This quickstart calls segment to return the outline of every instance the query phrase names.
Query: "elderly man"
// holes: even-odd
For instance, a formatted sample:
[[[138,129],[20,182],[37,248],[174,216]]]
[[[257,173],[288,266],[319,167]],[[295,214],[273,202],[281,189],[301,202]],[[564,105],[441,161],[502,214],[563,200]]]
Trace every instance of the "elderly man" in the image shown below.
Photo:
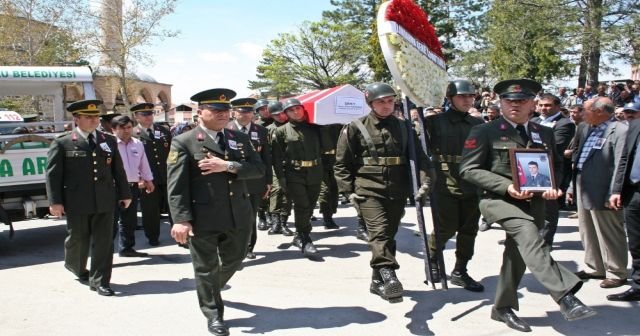
[[[529,191],[519,191],[514,185],[509,152],[509,148],[534,148],[547,151],[552,157],[557,157],[556,149],[553,135],[550,129],[528,120],[528,116],[535,104],[534,99],[536,92],[541,91],[541,84],[529,79],[501,80],[493,89],[499,94],[503,118],[474,127],[465,142],[460,172],[463,179],[474,184],[483,190],[480,205],[481,214],[489,221],[500,224],[506,232],[505,247],[502,266],[496,291],[496,298],[491,315],[492,319],[506,323],[511,328],[524,332],[531,331],[529,325],[516,316],[512,309],[519,310],[517,288],[527,267],[560,306],[561,314],[570,321],[596,315],[594,311],[583,304],[574,295],[582,286],[580,279],[552,258],[548,244],[540,235],[539,231],[543,224],[545,215],[545,200],[557,199],[562,193],[559,189],[548,190],[542,193],[533,193]]]
[[[580,234],[585,252],[585,263],[593,272],[580,271],[576,274],[583,279],[603,279],[599,286],[603,288],[613,288],[622,286],[626,281],[628,256],[624,228],[623,212],[609,207],[609,197],[612,193],[612,179],[618,167],[623,151],[627,125],[613,119],[615,107],[612,101],[606,97],[597,97],[585,103],[584,120],[578,131],[576,150],[573,157],[575,164],[575,180]]]

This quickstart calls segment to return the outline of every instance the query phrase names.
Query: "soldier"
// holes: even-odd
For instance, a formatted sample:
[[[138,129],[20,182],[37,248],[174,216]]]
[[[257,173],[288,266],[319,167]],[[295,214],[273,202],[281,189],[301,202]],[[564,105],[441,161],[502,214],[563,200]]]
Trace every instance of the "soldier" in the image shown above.
[[[245,180],[249,194],[251,195],[251,201],[253,212],[253,220],[252,231],[247,254],[247,259],[255,259],[256,255],[253,251],[257,240],[257,230],[255,220],[260,206],[267,197],[271,186],[272,173],[271,162],[271,153],[268,141],[268,136],[266,128],[252,122],[253,118],[253,107],[256,102],[254,98],[243,98],[230,101],[235,115],[235,119],[227,124],[227,128],[241,132],[249,136],[254,149],[260,156],[265,167],[265,175],[256,179],[249,179]],[[264,210],[262,215],[264,218]]]
[[[459,166],[464,143],[472,127],[483,123],[483,120],[472,116],[468,114],[469,109],[473,107],[476,91],[472,82],[468,80],[454,80],[449,83],[446,94],[450,104],[446,111],[426,118],[426,127],[429,140],[429,147],[437,174],[434,191],[438,201],[438,209],[432,209],[439,220],[438,235],[437,240],[435,232],[430,235],[429,246],[432,258],[438,254],[444,247],[447,241],[457,234],[456,239],[456,262],[451,275],[451,283],[473,292],[482,292],[485,288],[467,274],[467,265],[474,253],[475,240],[477,235],[480,212],[478,207],[479,199],[477,187],[472,184],[461,179],[459,173]],[[432,281],[440,282],[437,261],[433,258],[430,262],[434,271],[432,275]]]
[[[278,179],[272,179],[272,184],[269,199],[269,211],[271,215],[271,227],[268,233],[269,235],[278,234],[282,234],[285,236],[293,236],[294,233],[289,229],[287,223],[291,208],[291,204],[283,188],[281,188]],[[277,127],[284,125],[288,122],[288,117],[283,111],[283,104],[280,102],[270,102],[268,107],[269,113],[272,115],[273,123],[266,127],[269,132],[269,142],[272,149],[273,138],[273,134]],[[272,164],[273,162],[273,155],[272,157]]]
[[[110,111],[107,112],[107,113],[100,116],[100,124],[97,129],[102,132],[110,134],[114,134],[113,129],[111,123],[113,119],[114,118],[121,115],[121,114],[116,112]]]
[[[517,288],[527,267],[560,306],[560,310],[566,319],[570,321],[588,317],[597,313],[583,304],[573,295],[582,287],[582,281],[578,277],[554,260],[551,256],[549,247],[539,232],[545,220],[545,200],[558,198],[561,192],[558,188],[535,194],[529,191],[518,191],[514,186],[511,163],[509,157],[509,148],[536,148],[545,150],[555,159],[558,155],[552,130],[530,121],[528,115],[535,105],[534,98],[541,88],[540,83],[527,79],[501,81],[495,85],[494,91],[499,94],[503,118],[474,127],[464,144],[460,174],[463,179],[483,189],[479,209],[488,222],[501,224],[506,233],[502,266],[496,291],[496,297],[491,315],[492,319],[506,323],[509,327],[519,331],[527,332],[532,330],[528,324],[517,317],[512,309],[518,310]],[[562,161],[553,159],[557,168]]]
[[[85,100],[72,103],[66,109],[73,114],[77,128],[60,136],[52,141],[48,154],[46,187],[52,216],[60,217],[66,213],[68,235],[65,241],[65,267],[79,278],[81,282],[88,282],[90,289],[103,296],[111,296],[115,294],[110,287],[110,279],[112,270],[114,205],[118,199],[121,207],[127,208],[131,202],[131,196],[126,176],[114,137],[96,130],[99,124],[100,100]],[[87,259],[91,250],[91,263],[90,270],[86,270]]]
[[[348,194],[351,202],[359,208],[369,233],[369,243],[372,253],[370,264],[373,270],[370,292],[392,302],[402,301],[403,287],[394,272],[400,267],[396,259],[396,243],[395,238],[404,210],[405,203],[410,192],[409,187],[411,183],[408,165],[408,136],[415,136],[418,144],[416,133],[409,133],[406,121],[401,121],[393,115],[396,92],[389,85],[382,83],[374,83],[367,86],[365,90],[366,100],[372,110],[368,115],[355,120],[343,128],[338,141],[336,159],[335,174],[340,192]],[[427,156],[420,149],[418,158],[422,184],[418,193],[421,199],[427,194],[432,180],[426,172],[434,170]]]
[[[265,128],[266,141],[263,141],[262,145],[265,150],[269,145],[267,127],[273,123],[273,119],[270,114],[268,109],[269,101],[266,99],[261,99],[256,101],[255,106],[254,104],[253,109],[258,115],[260,119],[253,123],[254,124]],[[257,228],[262,231],[267,230],[271,227],[271,215],[269,212],[269,191],[266,195],[260,202],[257,214],[259,219]],[[265,162],[265,170],[266,168],[265,176],[267,179],[269,189],[271,189],[272,173],[272,167],[270,163],[268,166]],[[267,155],[270,162],[271,156],[270,147],[268,151],[261,153],[261,156]]]
[[[219,291],[237,270],[246,255],[251,229],[253,211],[244,180],[261,177],[264,172],[264,166],[251,144],[249,136],[237,131],[225,129],[229,121],[229,99],[235,97],[235,92],[228,89],[210,89],[192,96],[191,100],[198,102],[199,126],[174,138],[167,161],[168,167],[168,189],[171,211],[174,222],[171,232],[172,237],[180,244],[188,243],[194,269],[197,294],[200,307],[207,320],[208,330],[215,335],[228,335],[229,331],[224,321],[224,305]]]
[[[283,109],[289,120],[287,124],[279,127],[273,132],[272,141],[272,148],[274,172],[278,180],[281,189],[283,189],[288,199],[293,203],[296,232],[292,245],[300,248],[306,258],[314,258],[318,253],[311,239],[310,234],[312,228],[310,221],[314,207],[318,199],[323,174],[320,159],[322,145],[318,125],[309,123],[307,111],[297,99],[292,98],[285,101]]]
[[[259,99],[254,106],[254,109],[259,116],[259,120],[254,123],[264,127],[267,127],[273,123],[274,121],[268,108],[269,102],[267,99]]]
[[[323,167],[323,175],[319,197],[319,201],[320,213],[322,214],[325,229],[340,229],[333,219],[333,214],[337,213],[338,199],[338,193],[337,186],[334,174],[335,157],[337,142],[342,126],[340,123],[321,126],[320,130],[322,138],[323,149],[321,158]]]
[[[150,246],[159,246],[160,224],[160,213],[164,211],[168,211],[167,198],[167,167],[166,163],[171,141],[171,133],[163,127],[155,125],[153,121],[154,111],[154,104],[150,103],[141,103],[133,106],[130,109],[138,123],[134,130],[134,135],[143,143],[148,161],[152,171],[155,190],[150,193],[141,193],[140,197],[141,201],[142,219],[144,231]]]

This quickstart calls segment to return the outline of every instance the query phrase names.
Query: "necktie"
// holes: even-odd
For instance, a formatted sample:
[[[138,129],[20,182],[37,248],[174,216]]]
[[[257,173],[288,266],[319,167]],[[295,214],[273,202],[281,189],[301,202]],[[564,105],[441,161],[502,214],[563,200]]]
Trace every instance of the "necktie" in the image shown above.
[[[218,132],[216,136],[217,140],[217,142],[219,146],[222,151],[225,151],[226,145],[225,147],[224,136],[223,132]]]
[[[247,128],[244,126],[242,126],[241,129],[242,133],[248,134],[247,133]]]
[[[524,143],[527,144],[529,140],[529,136],[528,136],[524,125],[519,124],[515,127]]]
[[[154,134],[152,129],[150,128],[146,130],[148,131],[147,132],[150,139],[155,140]]]
[[[92,152],[93,151],[96,149],[96,144],[93,133],[90,133],[87,138],[88,140],[89,146]]]
[[[629,178],[633,184],[636,184],[640,182],[640,146],[636,145],[635,155],[634,158]]]

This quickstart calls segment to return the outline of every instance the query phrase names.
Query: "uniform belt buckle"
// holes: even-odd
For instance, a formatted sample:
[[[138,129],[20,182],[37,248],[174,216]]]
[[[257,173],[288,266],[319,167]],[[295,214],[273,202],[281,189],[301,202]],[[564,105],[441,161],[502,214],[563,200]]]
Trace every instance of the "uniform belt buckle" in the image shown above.
[[[314,161],[300,161],[300,167],[305,167],[305,168],[309,167],[313,167],[314,163]]]
[[[389,165],[399,165],[401,160],[400,161],[400,157],[387,157],[386,159],[386,163]]]

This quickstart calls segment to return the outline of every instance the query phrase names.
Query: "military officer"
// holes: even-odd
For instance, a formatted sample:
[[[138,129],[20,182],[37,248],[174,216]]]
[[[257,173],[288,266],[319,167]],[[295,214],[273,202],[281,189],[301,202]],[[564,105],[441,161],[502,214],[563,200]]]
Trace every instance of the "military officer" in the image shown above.
[[[288,123],[279,127],[273,132],[272,139],[273,167],[281,189],[283,189],[287,197],[293,203],[296,233],[293,241],[293,245],[300,248],[304,255],[309,258],[314,258],[318,253],[310,237],[311,227],[310,220],[319,195],[322,178],[321,151],[322,146],[318,125],[309,122],[307,112],[299,100],[290,97],[283,105],[283,110],[289,119]]]
[[[451,275],[451,283],[471,291],[480,292],[484,290],[483,285],[471,278],[467,272],[467,265],[474,253],[475,240],[477,235],[480,212],[478,207],[479,199],[476,186],[461,179],[459,173],[459,166],[464,143],[472,127],[484,123],[481,119],[471,116],[468,112],[473,106],[476,93],[476,89],[470,80],[453,80],[448,84],[446,94],[450,104],[446,112],[426,117],[426,125],[429,147],[437,174],[434,192],[437,199],[438,208],[434,209],[439,220],[438,235],[437,239],[434,231],[429,238],[430,256],[436,256],[438,251],[443,249],[447,241],[456,234],[456,262]],[[432,281],[439,282],[438,262],[434,259],[430,261],[433,271]]]
[[[260,119],[252,123],[264,127],[265,129],[274,122],[268,110],[269,101],[266,99],[258,99],[253,107]],[[258,230],[268,230],[271,226],[271,215],[269,211],[269,193],[268,191],[266,197],[261,200],[258,209]],[[269,189],[271,188],[272,172],[271,163],[265,167],[266,171],[265,175],[268,181]],[[269,146],[269,142],[268,131],[266,131],[266,141],[262,143],[263,148]],[[269,151],[260,154],[268,155],[271,159],[271,151]]]
[[[278,234],[282,234],[285,236],[293,236],[294,234],[288,227],[287,221],[291,211],[291,203],[283,189],[280,186],[278,179],[272,179],[272,184],[269,196],[269,212],[271,215],[271,227],[268,232],[269,235]],[[267,128],[269,135],[269,142],[272,149],[273,138],[273,134],[276,129],[288,122],[288,118],[283,109],[283,104],[280,102],[271,102],[268,106],[269,113],[271,114],[273,121]],[[273,162],[273,155],[272,157],[272,164]]]
[[[160,224],[160,213],[164,211],[168,211],[167,198],[167,168],[166,164],[171,142],[171,133],[163,127],[155,125],[153,121],[154,115],[154,104],[150,103],[142,103],[132,106],[130,109],[138,123],[134,130],[134,135],[143,143],[148,161],[152,171],[155,190],[150,193],[141,193],[141,202],[142,219],[144,231],[150,245],[155,246],[159,246]]]
[[[215,335],[228,335],[229,331],[224,321],[224,305],[219,291],[237,270],[246,254],[253,221],[251,203],[245,180],[259,178],[264,174],[264,167],[258,154],[254,151],[249,136],[241,132],[224,128],[229,122],[229,100],[235,96],[235,92],[228,89],[210,89],[192,96],[191,100],[198,102],[199,127],[178,136],[173,140],[167,160],[169,202],[174,222],[171,232],[172,237],[180,244],[188,243],[194,269],[196,286],[200,308],[207,319],[208,330]]]
[[[74,274],[83,282],[88,282],[90,289],[105,297],[115,295],[110,286],[113,250],[113,231],[114,205],[118,199],[121,207],[127,208],[131,202],[131,195],[122,161],[118,151],[116,139],[112,136],[98,130],[101,100],[84,100],[72,103],[66,109],[73,114],[77,128],[60,136],[52,141],[48,154],[46,187],[52,215],[60,217],[66,213],[68,235],[65,240],[65,267]],[[86,270],[87,259],[91,250],[91,269]]]
[[[254,106],[254,111],[258,114],[259,118],[255,123],[263,127],[267,127],[273,123],[274,121],[269,111],[268,107],[270,103],[268,99],[259,99]]]
[[[408,136],[415,136],[418,144],[416,133],[409,133],[408,122],[400,120],[393,115],[396,93],[392,87],[384,83],[374,83],[367,86],[365,90],[366,100],[372,110],[368,115],[355,120],[344,127],[340,135],[337,146],[335,173],[339,191],[348,195],[352,204],[357,204],[369,232],[369,243],[372,253],[370,265],[373,270],[370,292],[392,302],[402,301],[403,288],[394,271],[400,267],[396,259],[396,243],[395,238],[404,210],[405,203],[410,192],[409,188],[411,184],[408,163]],[[428,171],[433,169],[431,162],[421,149],[418,155],[422,186],[419,191],[420,198],[427,195],[431,182]]]
[[[582,303],[574,295],[582,285],[582,281],[575,275],[557,262],[551,257],[550,248],[538,232],[544,223],[545,213],[545,200],[557,199],[561,193],[558,188],[535,194],[529,191],[520,191],[514,186],[511,163],[509,157],[509,148],[536,148],[548,152],[554,159],[561,154],[555,152],[556,147],[552,130],[533,122],[528,121],[528,115],[534,107],[534,97],[541,88],[541,84],[529,79],[514,79],[498,82],[493,89],[499,95],[503,118],[476,126],[472,129],[464,145],[460,174],[463,179],[478,186],[482,191],[480,206],[481,213],[488,221],[500,224],[506,232],[505,246],[502,266],[496,291],[496,297],[491,315],[492,319],[506,323],[509,327],[519,331],[531,331],[529,325],[517,317],[513,311],[519,309],[517,294],[517,288],[527,266],[534,276],[548,291],[554,300],[560,305],[560,309],[565,318],[570,321],[588,317],[597,313]],[[552,160],[558,168],[561,160]]]
[[[271,153],[268,141],[267,129],[253,122],[253,107],[256,102],[254,98],[242,98],[231,101],[231,105],[234,111],[235,119],[227,124],[227,128],[241,132],[249,136],[254,149],[259,155],[265,167],[265,175],[259,178],[245,180],[250,195],[253,212],[253,217],[254,222],[247,255],[247,259],[255,259],[255,253],[253,252],[257,239],[257,229],[255,223],[256,216],[259,212],[259,208],[265,199],[268,199],[268,195],[271,184],[272,175],[271,158]],[[266,226],[264,210],[260,221]]]
[[[112,128],[111,123],[113,119],[114,118],[121,115],[121,114],[116,112],[110,111],[109,110],[106,114],[100,115],[100,124],[97,129],[102,132],[110,134],[114,133]]]
[[[323,146],[321,159],[323,167],[323,175],[319,197],[319,204],[320,212],[323,217],[323,221],[325,229],[340,229],[333,219],[333,214],[337,213],[338,199],[338,193],[337,186],[334,174],[335,157],[337,142],[341,129],[343,125],[339,124],[330,124],[321,126],[320,130],[322,138],[322,142]]]

